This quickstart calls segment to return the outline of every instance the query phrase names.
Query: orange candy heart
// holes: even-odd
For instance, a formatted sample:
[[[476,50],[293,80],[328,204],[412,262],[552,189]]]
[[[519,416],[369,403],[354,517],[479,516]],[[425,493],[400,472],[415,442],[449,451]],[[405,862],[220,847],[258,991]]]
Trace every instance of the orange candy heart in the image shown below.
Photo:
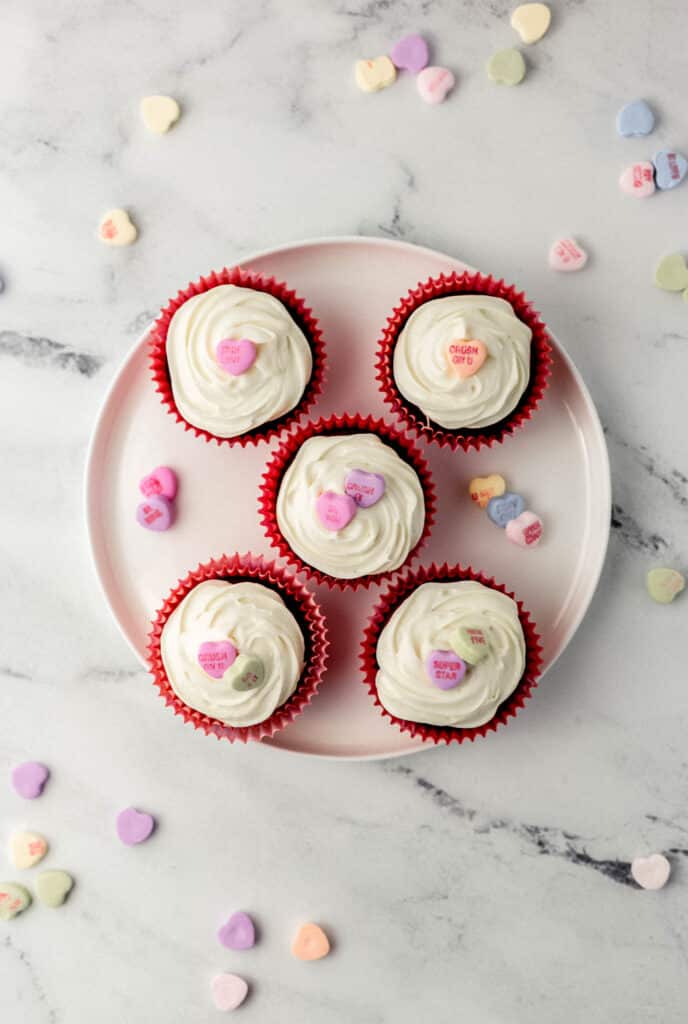
[[[300,928],[292,944],[292,953],[295,958],[305,961],[317,960],[327,956],[330,950],[330,943],[324,931],[317,925],[313,923],[307,923]]]
[[[445,355],[449,369],[462,380],[471,377],[481,368],[488,354],[487,346],[479,339],[453,339],[447,346]]]

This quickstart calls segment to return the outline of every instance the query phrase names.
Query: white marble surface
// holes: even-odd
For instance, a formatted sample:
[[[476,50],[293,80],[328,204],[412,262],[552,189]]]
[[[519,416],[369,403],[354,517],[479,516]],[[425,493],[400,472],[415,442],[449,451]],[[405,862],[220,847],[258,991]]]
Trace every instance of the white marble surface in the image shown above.
[[[507,0],[292,2],[7,0],[0,43],[0,180],[2,211],[0,326],[3,585],[1,591],[0,774],[27,756],[46,760],[55,775],[43,799],[29,805],[0,784],[0,831],[25,822],[51,837],[53,865],[73,870],[79,885],[62,911],[35,909],[0,929],[0,1020],[13,1024],[151,1024],[214,1020],[207,983],[217,969],[238,969],[254,987],[240,1017],[247,1021],[410,1024],[421,1017],[487,1024],[641,1024],[685,1021],[688,932],[684,637],[687,606],[653,607],[643,591],[645,569],[665,561],[687,568],[688,472],[684,413],[688,358],[688,306],[652,286],[652,268],[661,254],[686,246],[687,187],[640,204],[619,194],[616,182],[622,167],[667,143],[688,147],[684,82],[687,18],[682,1],[555,0],[552,31],[528,52],[529,78],[517,91],[492,87],[482,68],[491,51],[513,43]],[[189,732],[167,714],[112,623],[89,565],[81,505],[81,478],[88,435],[104,390],[140,327],[171,290],[202,271],[294,237],[359,233],[397,236],[448,251],[522,284],[581,367],[600,409],[611,451],[616,507],[610,554],[590,615],[524,715],[491,740],[388,763],[316,763],[258,748],[236,749]],[[410,79],[373,98],[357,92],[351,75],[354,59],[383,52],[403,31],[419,28],[432,41],[435,60],[456,70],[459,88],[441,109],[423,106]],[[169,138],[150,138],[138,120],[137,100],[150,91],[169,92],[183,102],[184,118]],[[255,911],[263,937],[254,954],[230,955],[213,937],[225,913],[239,906]],[[321,921],[335,938],[335,954],[317,966],[295,963],[287,951],[293,928],[303,918]],[[627,883],[628,862],[635,854],[670,850],[675,872],[666,890],[650,895]],[[114,252],[93,239],[100,213],[115,204],[130,208],[142,232],[137,246]],[[113,815],[130,802],[154,811],[160,828],[148,845],[127,850],[113,837]],[[645,94],[661,115],[651,139],[621,141],[612,127],[620,103]],[[549,243],[561,232],[574,232],[593,254],[588,271],[554,276],[545,263]]]

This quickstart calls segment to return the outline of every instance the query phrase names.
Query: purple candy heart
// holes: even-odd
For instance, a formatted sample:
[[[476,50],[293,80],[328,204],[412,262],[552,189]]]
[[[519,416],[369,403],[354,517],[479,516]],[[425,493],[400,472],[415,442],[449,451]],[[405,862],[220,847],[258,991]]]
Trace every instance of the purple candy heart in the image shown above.
[[[162,495],[152,495],[137,506],[136,516],[138,523],[145,528],[157,532],[165,531],[170,527],[173,517],[173,507],[171,502]]]
[[[227,948],[235,950],[242,950],[252,948],[255,943],[255,928],[252,920],[249,915],[244,912],[235,912],[218,931],[218,938],[221,944]]]
[[[454,689],[462,680],[466,672],[467,665],[453,650],[432,650],[426,659],[425,666],[428,675],[433,685],[443,690]]]
[[[403,38],[395,44],[391,52],[391,60],[397,68],[415,73],[420,71],[428,65],[429,53],[426,41],[419,34],[412,34]]]
[[[345,481],[345,491],[355,502],[359,507],[367,508],[376,504],[385,493],[386,483],[383,475],[358,469],[353,469],[348,474]]]
[[[46,766],[38,762],[24,762],[13,769],[11,776],[12,785],[17,793],[25,799],[34,799],[41,795],[44,786],[49,776],[49,771]]]
[[[129,807],[118,814],[116,821],[116,827],[118,836],[123,843],[131,846],[143,842],[149,838],[155,826],[155,820],[151,815],[144,812],[140,812],[133,807]]]

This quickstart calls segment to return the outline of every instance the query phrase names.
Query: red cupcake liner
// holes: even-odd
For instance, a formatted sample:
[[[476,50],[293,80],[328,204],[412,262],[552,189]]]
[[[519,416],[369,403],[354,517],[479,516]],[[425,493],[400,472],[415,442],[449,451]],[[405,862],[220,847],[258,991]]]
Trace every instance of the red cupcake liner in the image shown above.
[[[514,718],[530,697],[537,684],[542,665],[542,644],[534,622],[522,603],[502,584],[469,567],[464,568],[459,565],[449,566],[446,562],[440,566],[434,564],[407,572],[396,579],[379,598],[368,621],[361,646],[360,658],[363,675],[362,679],[380,712],[402,731],[436,744],[471,741],[508,724],[509,718]],[[523,675],[515,690],[499,707],[491,720],[481,726],[465,728],[439,727],[398,718],[385,709],[378,696],[376,678],[378,669],[377,656],[377,644],[380,633],[394,611],[417,587],[426,582],[456,581],[472,580],[498,591],[515,600],[526,643],[526,663]]]
[[[299,572],[305,572],[310,579],[333,588],[356,590],[387,579],[400,570],[368,575],[349,580],[340,579],[323,572],[303,561],[292,549],[280,531],[276,516],[276,500],[282,476],[302,444],[315,435],[348,433],[352,431],[375,433],[415,469],[423,489],[425,505],[425,519],[423,531],[418,542],[410,552],[403,565],[407,565],[414,560],[428,539],[435,518],[436,502],[435,490],[427,461],[413,440],[382,420],[357,414],[336,414],[310,422],[289,434],[276,449],[267,464],[259,494],[259,510],[267,539],[283,558]]]
[[[214,441],[219,445],[224,444],[245,446],[269,441],[283,430],[300,420],[310,409],[322,390],[325,374],[325,348],[318,322],[303,300],[285,284],[275,279],[246,271],[239,266],[210,273],[177,294],[161,312],[148,337],[150,370],[155,387],[168,411],[184,428],[209,442]],[[192,297],[224,284],[232,284],[268,293],[283,303],[302,330],[311,348],[313,360],[312,374],[301,399],[294,409],[278,418],[237,437],[220,437],[187,421],[181,414],[174,399],[166,355],[167,334],[172,317],[179,308]]]
[[[396,417],[403,425],[428,441],[456,449],[478,449],[502,442],[507,435],[513,434],[531,418],[545,392],[552,367],[552,348],[546,327],[524,294],[500,280],[477,273],[465,272],[439,276],[420,283],[402,299],[389,318],[378,344],[376,364],[376,376],[385,401]],[[482,294],[503,298],[511,304],[517,317],[532,330],[531,355],[531,369],[529,383],[515,410],[502,420],[488,427],[473,430],[466,428],[451,430],[436,425],[417,407],[407,401],[398,389],[393,374],[393,353],[398,335],[411,314],[428,300],[463,293]]]
[[[295,719],[309,704],[319,688],[327,666],[329,642],[326,620],[312,593],[297,579],[277,565],[249,552],[244,555],[222,556],[199,565],[173,588],[154,618],[147,645],[149,667],[154,683],[165,703],[186,722],[208,734],[234,742],[258,741],[274,735]],[[160,646],[162,630],[169,616],[191,590],[201,582],[213,579],[225,579],[231,582],[259,581],[277,591],[304,629],[305,649],[305,668],[294,694],[265,721],[248,727],[232,727],[191,708],[180,699],[171,687],[162,660]]]

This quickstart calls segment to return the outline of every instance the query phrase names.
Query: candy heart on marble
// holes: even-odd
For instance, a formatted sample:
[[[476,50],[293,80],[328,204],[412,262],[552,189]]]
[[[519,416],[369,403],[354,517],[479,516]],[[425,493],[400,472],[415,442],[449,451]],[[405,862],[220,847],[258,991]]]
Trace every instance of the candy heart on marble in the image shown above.
[[[118,814],[116,821],[116,828],[118,836],[125,845],[136,845],[143,842],[149,838],[155,828],[155,819],[148,813],[139,811],[133,807],[129,807]]]
[[[461,659],[470,665],[475,665],[482,661],[489,653],[489,645],[486,632],[478,627],[470,627],[460,626],[454,633],[451,640],[452,648]]]
[[[581,270],[586,265],[588,258],[588,253],[578,245],[573,238],[564,238],[556,241],[552,244],[549,254],[549,264],[552,269],[562,272],[571,272]]]
[[[170,467],[164,466],[159,466],[141,480],[139,486],[140,491],[144,496],[149,497],[156,495],[161,495],[171,501],[176,497],[178,483],[176,474]]]
[[[49,777],[49,769],[41,763],[32,761],[19,764],[12,769],[11,779],[13,787],[20,796],[26,799],[34,799],[40,796]]]
[[[157,532],[163,532],[171,526],[173,519],[173,507],[170,501],[161,494],[157,494],[148,498],[137,506],[136,517],[139,524],[145,528]]]
[[[653,156],[653,163],[655,170],[655,180],[657,188],[661,190],[668,190],[674,188],[682,182],[688,172],[688,160],[680,153],[673,151],[661,151]]]
[[[232,339],[228,338],[220,341],[216,348],[216,358],[221,368],[233,376],[240,376],[247,372],[255,361],[257,354],[257,347],[250,339]]]
[[[375,92],[392,85],[396,78],[396,69],[392,61],[386,56],[380,56],[376,58],[360,60],[356,63],[355,70],[356,82],[360,89],[366,92]]]
[[[657,266],[655,270],[654,281],[659,288],[670,291],[682,291],[688,287],[688,268],[682,253],[674,253],[664,257]]]
[[[503,477],[498,474],[492,474],[484,478],[478,476],[469,482],[469,493],[472,501],[476,502],[480,508],[485,508],[491,498],[503,495],[506,489],[506,483]]]
[[[45,838],[39,834],[27,831],[20,831],[12,834],[10,838],[10,857],[13,864],[17,869],[24,870],[29,868],[40,862],[48,852],[48,844]]]
[[[311,961],[323,958],[329,953],[330,949],[329,939],[323,930],[317,924],[307,923],[300,928],[293,941],[291,950],[294,957],[303,961]]]
[[[229,671],[225,680],[235,691],[242,692],[258,689],[265,682],[265,667],[261,659],[256,656],[240,654]]]
[[[218,938],[221,944],[227,948],[235,950],[245,950],[253,947],[255,943],[255,926],[249,915],[244,912],[235,912],[218,931]]]
[[[248,993],[248,984],[244,979],[234,974],[224,973],[214,977],[211,983],[211,988],[214,1004],[217,1009],[223,1011],[232,1011],[239,1007],[244,1001]]]
[[[31,903],[31,894],[25,887],[19,884],[10,882],[0,882],[0,921],[6,921],[11,919],[24,911]]]
[[[316,512],[319,520],[326,529],[333,531],[338,531],[346,527],[356,514],[357,506],[353,498],[346,494],[339,494],[333,491],[324,491],[316,500]]]
[[[551,12],[548,6],[542,3],[528,3],[518,6],[513,12],[511,18],[511,26],[520,36],[522,41],[527,44],[532,44],[542,38],[548,30],[551,22]]]
[[[225,640],[223,641],[205,641],[200,644],[197,654],[198,663],[206,674],[215,679],[221,679],[227,670],[234,664],[237,657],[237,649],[231,641]]]
[[[425,662],[426,671],[433,685],[442,690],[454,689],[464,678],[467,666],[463,659],[452,650],[433,650],[427,656]]]
[[[359,508],[367,508],[376,504],[384,495],[386,487],[384,475],[359,469],[352,469],[347,475],[344,487],[345,493],[351,497]]]
[[[165,134],[176,123],[180,115],[180,108],[178,102],[171,97],[163,95],[152,95],[141,99],[140,110],[144,123],[149,130],[157,134]]]
[[[658,603],[663,604],[671,603],[674,599],[685,587],[685,579],[681,573],[676,570],[668,568],[658,568],[650,570],[647,574],[646,583],[648,592],[652,599]]]
[[[488,348],[481,340],[465,338],[461,339],[454,339],[447,344],[445,352],[446,361],[450,371],[463,380],[468,379],[480,370],[488,355]]]
[[[501,528],[505,528],[509,521],[515,519],[523,513],[525,509],[525,501],[519,494],[512,492],[506,492],[501,495],[490,499],[487,504],[487,514],[493,523]]]
[[[73,887],[75,881],[67,872],[60,870],[48,870],[40,873],[36,880],[36,895],[41,903],[51,908],[56,908],[62,905]]]
[[[433,105],[441,103],[455,86],[455,76],[449,69],[438,66],[427,67],[418,74],[416,81],[416,86],[419,94],[426,103]]]
[[[429,53],[427,44],[423,37],[417,34],[410,34],[398,41],[392,49],[390,56],[392,61],[396,68],[414,73],[418,73],[427,66]]]
[[[655,116],[648,103],[641,99],[630,102],[620,109],[617,115],[616,124],[618,134],[624,137],[634,137],[647,135],[653,130],[655,123]]]
[[[520,546],[527,548],[535,547],[541,539],[543,530],[542,520],[532,511],[528,510],[523,512],[517,517],[507,522],[505,529],[507,538]]]
[[[126,211],[122,209],[114,209],[107,212],[101,220],[99,228],[99,238],[103,243],[113,246],[127,246],[136,240],[138,232]]]
[[[487,63],[487,73],[490,80],[498,84],[513,86],[519,84],[526,75],[526,65],[523,56],[517,49],[510,48],[495,53]]]
[[[638,885],[647,890],[657,890],[662,888],[668,880],[671,872],[671,865],[668,859],[662,854],[653,854],[647,857],[636,857],[631,864],[631,874]]]
[[[645,161],[634,164],[625,169],[619,180],[619,184],[622,191],[637,198],[643,198],[652,195],[656,189],[654,177],[654,166],[649,162]]]

